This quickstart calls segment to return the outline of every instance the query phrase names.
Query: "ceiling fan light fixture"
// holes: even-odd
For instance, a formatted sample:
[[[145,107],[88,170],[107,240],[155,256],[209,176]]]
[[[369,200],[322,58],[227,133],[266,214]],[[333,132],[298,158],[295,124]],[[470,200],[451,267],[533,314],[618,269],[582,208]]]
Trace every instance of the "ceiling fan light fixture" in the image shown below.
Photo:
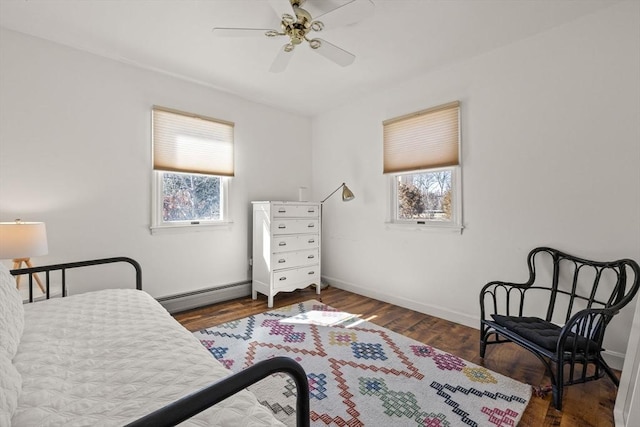
[[[314,20],[310,13],[301,7],[307,0],[268,0],[271,6],[281,18],[280,23],[280,30],[275,29],[245,28],[213,28],[217,36],[234,36],[257,35],[269,38],[275,38],[279,36],[284,36],[289,39],[280,49],[269,70],[271,72],[283,72],[292,57],[291,53],[297,45],[307,42],[314,51],[340,66],[346,66],[353,63],[355,55],[321,38],[310,39],[309,33],[324,31],[325,23],[331,27],[352,24],[371,14],[374,5],[372,0],[349,0],[341,6],[336,7],[318,16],[319,20]],[[283,7],[290,7],[287,13],[280,13]]]
[[[286,13],[282,15],[282,19],[283,23],[289,24],[293,24],[294,23],[296,18],[293,15]]]

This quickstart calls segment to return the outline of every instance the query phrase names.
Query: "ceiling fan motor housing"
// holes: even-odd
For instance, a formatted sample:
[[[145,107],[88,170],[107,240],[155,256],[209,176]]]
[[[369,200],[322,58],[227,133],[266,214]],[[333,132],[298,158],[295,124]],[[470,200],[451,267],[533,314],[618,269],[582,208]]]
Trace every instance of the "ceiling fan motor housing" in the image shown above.
[[[282,16],[282,29],[285,34],[289,36],[291,40],[291,44],[296,45],[300,44],[305,39],[307,34],[311,31],[313,22],[310,13],[299,6],[304,2],[301,0],[291,0],[292,7],[296,17],[295,22],[290,15],[286,14]]]

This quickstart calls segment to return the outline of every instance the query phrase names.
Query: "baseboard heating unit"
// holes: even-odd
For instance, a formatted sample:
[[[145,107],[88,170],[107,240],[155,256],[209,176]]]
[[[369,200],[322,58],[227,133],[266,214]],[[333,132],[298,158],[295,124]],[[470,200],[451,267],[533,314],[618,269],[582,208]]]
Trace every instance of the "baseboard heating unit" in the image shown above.
[[[251,281],[244,281],[201,290],[157,298],[157,300],[169,313],[174,313],[200,307],[247,296],[251,294]]]

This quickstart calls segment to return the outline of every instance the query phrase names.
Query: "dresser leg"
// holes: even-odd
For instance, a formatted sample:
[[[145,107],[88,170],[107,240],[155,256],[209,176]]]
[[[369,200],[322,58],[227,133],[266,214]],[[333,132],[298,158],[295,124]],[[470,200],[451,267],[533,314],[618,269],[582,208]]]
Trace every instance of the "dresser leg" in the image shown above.
[[[268,308],[273,308],[273,295],[269,295],[268,298]]]

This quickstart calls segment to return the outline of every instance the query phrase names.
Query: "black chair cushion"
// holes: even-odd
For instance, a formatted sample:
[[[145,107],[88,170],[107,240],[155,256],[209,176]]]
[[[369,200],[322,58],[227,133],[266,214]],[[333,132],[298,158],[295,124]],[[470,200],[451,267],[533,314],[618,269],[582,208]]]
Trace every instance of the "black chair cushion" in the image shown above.
[[[507,316],[492,314],[491,316],[494,320],[496,324],[545,349],[554,352],[556,351],[557,345],[561,330],[559,326],[536,317],[521,317]],[[577,343],[577,350],[583,352],[588,348],[589,353],[596,353],[602,349],[595,342],[579,335]],[[572,351],[574,344],[575,335],[571,334],[567,339],[565,343],[565,350]]]

